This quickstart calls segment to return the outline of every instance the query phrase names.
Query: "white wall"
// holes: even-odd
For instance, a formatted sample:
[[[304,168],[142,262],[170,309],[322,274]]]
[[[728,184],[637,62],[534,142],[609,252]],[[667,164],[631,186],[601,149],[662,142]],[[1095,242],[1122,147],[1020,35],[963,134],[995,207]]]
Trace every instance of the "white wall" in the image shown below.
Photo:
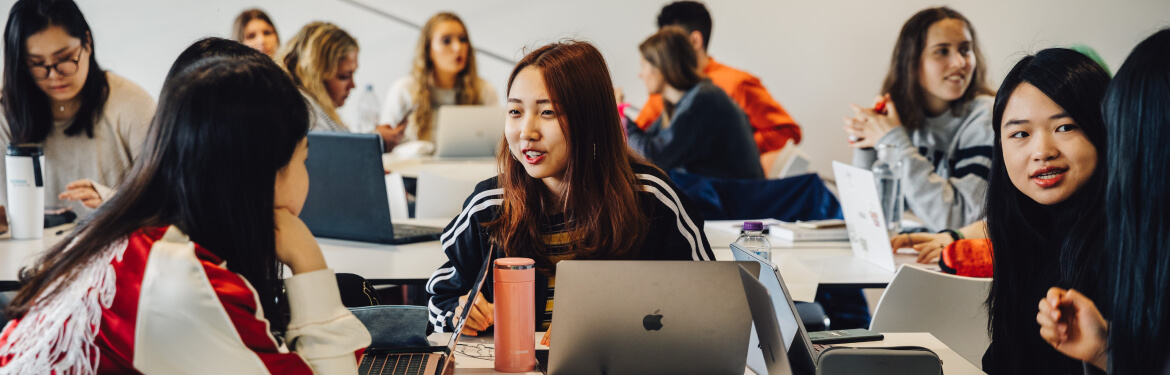
[[[708,2],[715,24],[709,52],[721,61],[759,76],[774,96],[804,128],[803,148],[815,158],[814,169],[830,174],[830,160],[849,161],[850,151],[843,139],[841,118],[850,114],[848,103],[869,103],[880,87],[897,33],[907,17],[923,7],[948,5],[965,14],[973,23],[983,48],[993,87],[1022,54],[1057,45],[1083,43],[1095,48],[1115,71],[1136,43],[1160,27],[1170,26],[1170,1],[1162,0],[955,0],[943,3],[919,0],[885,1],[859,0],[783,1],[718,0]],[[306,23],[318,19],[336,23],[355,36],[362,48],[356,88],[341,116],[353,120],[362,86],[372,83],[381,99],[395,78],[407,74],[417,31],[340,0],[211,0],[189,1],[161,0],[78,0],[94,31],[100,64],[130,78],[157,96],[172,60],[191,42],[203,36],[227,36],[237,12],[256,5],[271,14],[284,41]],[[625,88],[628,100],[639,106],[647,97],[636,75],[638,67],[637,43],[655,31],[655,15],[666,1],[595,0],[589,1],[485,0],[419,1],[393,0],[355,0],[421,24],[433,13],[448,9],[461,15],[467,24],[474,45],[519,60],[523,48],[565,37],[584,38],[596,43],[606,57],[616,84]],[[479,56],[480,74],[502,92],[511,65]],[[13,1],[0,1],[7,10]]]

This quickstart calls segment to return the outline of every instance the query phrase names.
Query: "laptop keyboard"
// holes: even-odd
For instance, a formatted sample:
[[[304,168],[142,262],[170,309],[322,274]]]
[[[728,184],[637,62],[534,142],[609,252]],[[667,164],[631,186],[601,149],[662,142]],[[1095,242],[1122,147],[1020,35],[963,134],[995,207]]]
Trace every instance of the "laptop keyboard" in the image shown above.
[[[426,227],[409,225],[393,224],[394,238],[406,238],[437,235],[443,233],[441,228]]]
[[[409,375],[422,374],[433,354],[380,354],[378,355],[366,355],[359,367],[359,374],[366,375]]]

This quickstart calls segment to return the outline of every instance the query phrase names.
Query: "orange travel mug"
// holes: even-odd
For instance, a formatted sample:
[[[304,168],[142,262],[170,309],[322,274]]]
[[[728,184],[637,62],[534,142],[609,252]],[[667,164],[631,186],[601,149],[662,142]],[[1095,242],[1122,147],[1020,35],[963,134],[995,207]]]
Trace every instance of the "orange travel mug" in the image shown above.
[[[529,372],[535,370],[535,310],[534,291],[535,273],[534,260],[527,258],[500,258],[495,261],[494,274],[494,318],[495,330],[494,335],[495,353],[494,370],[501,372]]]

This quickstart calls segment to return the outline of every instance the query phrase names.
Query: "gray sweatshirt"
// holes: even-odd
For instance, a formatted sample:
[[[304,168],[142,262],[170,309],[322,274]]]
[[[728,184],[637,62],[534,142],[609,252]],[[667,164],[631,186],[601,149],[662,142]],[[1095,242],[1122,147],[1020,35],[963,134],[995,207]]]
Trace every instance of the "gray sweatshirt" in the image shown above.
[[[889,131],[876,144],[896,144],[900,150],[903,166],[902,188],[908,209],[922,219],[929,230],[957,229],[980,220],[984,217],[983,207],[991,164],[994,135],[992,125],[992,108],[994,100],[993,96],[979,96],[957,113],[949,111],[939,116],[926,119],[924,126],[910,133],[903,127]],[[853,166],[869,170],[877,158],[875,150],[854,150]]]
[[[63,132],[73,120],[57,121],[42,145],[45,153],[45,179],[44,190],[46,206],[61,205],[69,206],[81,217],[92,211],[79,202],[60,201],[57,197],[70,182],[81,179],[90,179],[99,184],[116,188],[140,152],[154,114],[156,105],[154,99],[143,89],[132,82],[111,72],[106,72],[110,90],[108,99],[100,117],[94,125],[94,138],[81,134],[67,137]],[[0,116],[0,190],[0,205],[7,205],[7,178],[4,154],[13,137],[5,116]],[[108,193],[99,188],[105,199]]]

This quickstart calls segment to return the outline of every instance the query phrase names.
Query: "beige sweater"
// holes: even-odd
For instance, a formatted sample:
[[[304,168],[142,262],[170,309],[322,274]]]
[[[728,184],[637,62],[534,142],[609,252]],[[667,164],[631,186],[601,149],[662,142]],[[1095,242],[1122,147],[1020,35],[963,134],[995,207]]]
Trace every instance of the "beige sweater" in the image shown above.
[[[64,205],[70,207],[82,217],[92,211],[79,202],[61,201],[57,197],[71,181],[88,178],[102,185],[116,188],[140,152],[155,111],[156,103],[146,91],[134,83],[111,72],[106,72],[110,88],[110,94],[100,118],[94,126],[94,137],[90,138],[83,134],[67,137],[63,131],[72,121],[57,121],[43,144],[45,155],[45,206]],[[0,205],[7,205],[7,177],[4,155],[12,138],[12,133],[5,117],[0,115],[0,178]]]

